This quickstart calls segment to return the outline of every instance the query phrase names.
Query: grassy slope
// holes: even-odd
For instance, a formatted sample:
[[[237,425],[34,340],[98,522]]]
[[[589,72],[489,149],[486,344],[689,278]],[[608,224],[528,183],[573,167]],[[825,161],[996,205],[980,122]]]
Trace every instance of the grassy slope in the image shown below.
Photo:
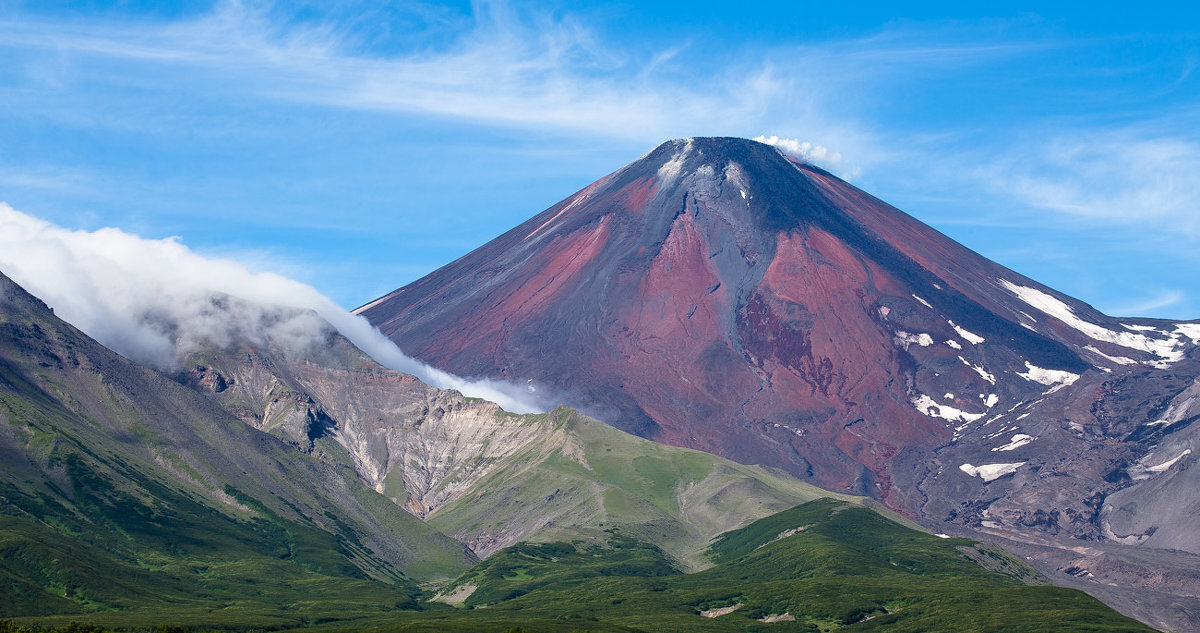
[[[738,464],[706,453],[658,444],[632,436],[563,407],[547,415],[554,421],[554,431],[516,453],[492,475],[473,488],[476,492],[433,513],[427,520],[442,531],[467,540],[482,534],[516,535],[521,539],[541,542],[582,538],[601,543],[608,539],[606,530],[617,529],[624,535],[659,546],[682,567],[692,570],[707,565],[702,554],[712,537],[803,502],[831,494],[777,471]],[[866,503],[862,498],[843,496],[844,500]]]
[[[518,624],[529,631],[844,631],[1150,631],[1147,627],[1120,615],[1080,591],[1027,583],[1037,575],[1015,559],[1005,560],[1009,575],[986,570],[962,554],[964,550],[1003,558],[1007,556],[965,539],[942,539],[901,526],[865,508],[823,498],[769,517],[721,537],[709,552],[716,565],[699,573],[683,574],[671,570],[669,562],[655,547],[617,537],[611,538],[606,548],[582,542],[510,547],[487,560],[455,583],[477,586],[466,605],[487,607],[403,618],[404,624],[380,624],[376,630],[502,630]],[[736,611],[714,618],[700,617],[700,611],[741,604]],[[759,619],[786,613],[797,620],[767,623]]]
[[[459,574],[468,564],[461,546],[361,485],[352,468],[318,461],[231,418],[189,390],[120,357],[56,318],[41,304],[0,275],[0,491],[0,616],[121,611],[94,617],[110,621],[163,622],[163,615],[198,617],[203,622],[300,622],[303,618],[344,612],[337,600],[369,612],[414,604],[415,579]]]
[[[810,632],[855,631],[1056,632],[1060,631],[1137,632],[1152,630],[1118,614],[1080,591],[1027,583],[1037,576],[1018,560],[1004,560],[1005,575],[972,563],[972,556],[1006,556],[966,539],[942,539],[901,526],[866,508],[833,499],[819,499],[766,518],[720,537],[708,553],[715,565],[701,573],[681,574],[659,548],[611,532],[606,542],[522,544],[502,550],[463,575],[455,584],[475,586],[465,609],[425,602],[419,611],[402,598],[394,602],[381,601],[380,583],[369,581],[312,582],[304,588],[313,598],[293,605],[293,622],[243,612],[239,621],[224,620],[238,628],[320,631],[461,631],[501,633],[519,627],[527,633],[569,631],[749,631]],[[208,627],[213,619],[169,605],[160,610],[159,621],[199,628]],[[88,616],[86,621],[127,627],[149,622],[101,615]],[[739,609],[709,619],[700,612],[736,605]],[[766,616],[786,614],[795,620],[764,623]],[[41,621],[64,624],[66,617]]]

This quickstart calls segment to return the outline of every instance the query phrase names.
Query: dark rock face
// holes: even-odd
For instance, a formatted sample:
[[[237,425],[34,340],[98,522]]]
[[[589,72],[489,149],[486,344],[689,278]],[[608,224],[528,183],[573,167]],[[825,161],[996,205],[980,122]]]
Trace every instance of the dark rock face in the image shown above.
[[[920,521],[1055,547],[1109,541],[1105,556],[1114,583],[1153,576],[1137,556],[1120,559],[1123,546],[1175,548],[1200,553],[1200,534],[1189,519],[1200,507],[1194,476],[1200,414],[1200,324],[1113,318],[980,256],[911,217],[817,168],[789,159],[771,147],[739,138],[670,141],[460,259],[358,310],[408,353],[453,373],[541,383],[569,405],[641,436],[785,469],[829,489],[870,494]],[[1190,579],[1172,590],[1175,597],[1200,595]],[[1096,582],[1065,571],[1059,575],[1074,582]],[[1153,611],[1153,599],[1128,607]]]

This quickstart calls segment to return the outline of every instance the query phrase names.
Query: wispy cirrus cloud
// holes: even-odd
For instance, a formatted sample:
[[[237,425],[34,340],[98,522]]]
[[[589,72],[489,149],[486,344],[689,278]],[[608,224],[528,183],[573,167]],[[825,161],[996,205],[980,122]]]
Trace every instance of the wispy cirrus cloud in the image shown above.
[[[244,225],[248,208],[261,212],[254,217],[312,225],[324,220],[322,204],[338,204],[348,226],[375,226],[389,196],[408,195],[362,175],[376,166],[363,160],[418,130],[433,144],[449,136],[477,138],[463,152],[497,152],[504,142],[556,148],[565,157],[608,153],[593,164],[617,166],[667,138],[698,135],[777,136],[918,217],[976,226],[1024,227],[1040,233],[1047,224],[1089,226],[1101,221],[1146,239],[1169,232],[1179,253],[1198,251],[1196,167],[1200,166],[1200,125],[1187,116],[1196,50],[1161,48],[1152,58],[1124,55],[1141,47],[1138,38],[1072,38],[1033,15],[996,20],[890,21],[845,37],[810,40],[802,36],[713,41],[700,36],[653,39],[626,34],[598,13],[484,1],[465,9],[412,1],[384,5],[351,1],[302,4],[223,0],[191,13],[88,15],[9,11],[0,18],[0,134],[9,142],[30,130],[57,129],[60,138],[32,137],[0,154],[0,185],[42,201],[56,185],[54,173],[92,173],[90,200],[138,197],[151,234],[187,233],[186,222],[155,225],[160,208],[180,200],[205,200],[193,216],[232,210],[221,220]],[[286,163],[309,152],[334,154],[367,145],[353,160],[304,163],[294,172]],[[394,152],[395,169],[428,176],[433,171]],[[469,185],[491,197],[495,187],[481,169]],[[455,187],[464,208],[493,203]],[[479,234],[497,234],[522,218],[505,216]],[[84,139],[87,151],[60,150],[61,138]],[[339,125],[359,134],[352,140],[338,139]],[[372,185],[376,201],[366,205],[362,191]],[[560,198],[564,191],[546,191],[544,204]],[[442,150],[441,160],[457,161],[454,150]],[[259,152],[274,145],[284,148],[264,158]],[[313,220],[297,209],[311,203]],[[440,169],[457,177],[458,163]],[[515,166],[504,178],[527,174]],[[24,163],[45,165],[31,173]]]
[[[681,128],[714,129],[755,117],[765,104],[778,99],[782,86],[765,66],[714,73],[692,84],[690,74],[671,67],[672,51],[624,52],[600,42],[595,34],[574,19],[517,13],[501,3],[479,5],[469,25],[456,24],[433,44],[377,56],[356,48],[360,42],[335,23],[281,21],[269,4],[224,2],[208,14],[180,22],[127,24],[106,22],[70,23],[30,19],[0,23],[0,46],[75,56],[71,64],[31,65],[28,71],[44,83],[62,85],[77,66],[133,64],[143,71],[130,84],[183,68],[192,74],[167,78],[163,82],[195,90],[207,88],[277,100],[321,104],[333,107],[441,117],[523,129],[552,130],[636,138]]]
[[[1165,309],[1177,306],[1188,299],[1183,291],[1175,289],[1165,289],[1150,296],[1129,302],[1106,307],[1110,314],[1117,315],[1139,315],[1155,313]]]
[[[1137,224],[1171,230],[1173,237],[1200,235],[1200,158],[1200,138],[1190,138],[1185,134],[1169,135],[1137,128],[1100,131],[1091,129],[1059,132],[1043,140],[1008,148],[1001,154],[979,161],[972,174],[995,195],[1006,197],[1033,208],[1056,212],[1084,220],[1114,224]]]
[[[356,110],[434,117],[528,130],[613,137],[654,142],[674,136],[760,133],[764,128],[842,151],[870,154],[871,125],[855,119],[857,104],[870,102],[879,85],[955,72],[992,60],[1031,53],[1051,45],[1044,42],[973,41],[959,33],[892,30],[873,36],[814,45],[788,43],[736,52],[715,64],[703,56],[704,43],[686,41],[665,47],[631,47],[574,16],[518,9],[504,2],[479,2],[465,18],[432,20],[410,38],[415,44],[378,52],[356,28],[356,20],[332,11],[323,19],[301,19],[273,3],[225,1],[202,15],[172,21],[50,20],[27,17],[0,22],[0,46],[15,50],[53,52],[53,63],[43,57],[26,68],[40,82],[67,88],[85,82],[148,90],[207,91]],[[944,39],[931,46],[929,37]]]

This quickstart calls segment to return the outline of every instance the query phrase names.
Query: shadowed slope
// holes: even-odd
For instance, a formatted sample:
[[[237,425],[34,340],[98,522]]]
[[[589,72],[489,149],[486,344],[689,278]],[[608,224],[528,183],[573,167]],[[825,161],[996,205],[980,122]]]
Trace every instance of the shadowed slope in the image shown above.
[[[336,579],[376,604],[408,602],[416,589],[411,579],[457,573],[473,560],[460,544],[421,523],[361,484],[354,470],[319,462],[272,436],[250,428],[199,395],[108,350],[55,317],[45,306],[0,274],[0,488],[5,501],[0,517],[3,552],[1,608],[6,615],[115,609],[165,608],[201,613],[217,604],[240,604],[245,613],[280,615],[306,585],[314,590]]]

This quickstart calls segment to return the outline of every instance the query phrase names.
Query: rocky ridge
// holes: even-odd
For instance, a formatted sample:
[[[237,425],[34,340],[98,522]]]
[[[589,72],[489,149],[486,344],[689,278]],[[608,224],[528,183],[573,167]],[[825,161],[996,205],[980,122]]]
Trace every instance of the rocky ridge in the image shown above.
[[[830,494],[779,472],[744,466],[703,453],[667,447],[631,436],[564,407],[548,414],[514,415],[492,403],[426,385],[412,376],[380,366],[327,325],[322,345],[296,350],[275,341],[200,346],[189,353],[175,378],[209,397],[250,425],[281,438],[298,450],[335,463],[343,450],[364,482],[412,514],[465,543],[481,557],[522,540],[590,538],[603,541],[611,528],[660,546],[686,568],[703,565],[698,556],[707,542],[718,534],[799,503]],[[239,303],[227,299],[221,305],[236,312]],[[865,504],[868,500],[842,495],[845,499]]]

